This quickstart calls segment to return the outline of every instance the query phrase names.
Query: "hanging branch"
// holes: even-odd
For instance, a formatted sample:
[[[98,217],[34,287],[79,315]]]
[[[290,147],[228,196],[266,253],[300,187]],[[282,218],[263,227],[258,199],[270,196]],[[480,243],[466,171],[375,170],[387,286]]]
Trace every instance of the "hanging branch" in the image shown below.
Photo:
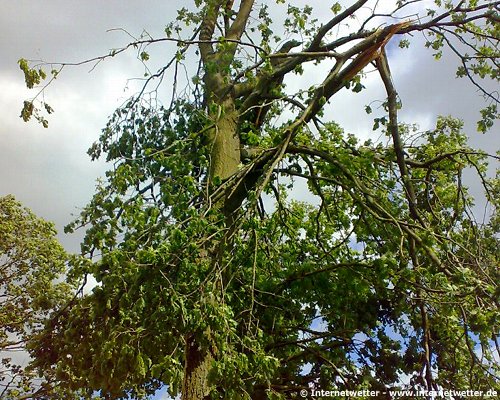
[[[397,161],[409,206],[410,215],[414,220],[419,221],[423,224],[417,210],[415,192],[411,181],[411,177],[407,166],[405,160],[403,145],[399,132],[397,113],[398,106],[397,97],[397,93],[393,83],[385,51],[382,47],[379,57],[376,58],[376,65],[385,86],[388,97],[389,120],[388,129],[392,137]]]

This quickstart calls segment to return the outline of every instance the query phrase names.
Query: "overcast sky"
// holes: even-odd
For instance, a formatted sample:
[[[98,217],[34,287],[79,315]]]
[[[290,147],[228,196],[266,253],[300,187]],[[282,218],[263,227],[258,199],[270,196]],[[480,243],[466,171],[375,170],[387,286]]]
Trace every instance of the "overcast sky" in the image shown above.
[[[11,193],[40,216],[55,222],[59,232],[88,201],[94,190],[96,178],[103,175],[103,163],[91,162],[85,153],[105,125],[107,116],[127,97],[123,90],[129,77],[140,75],[140,67],[130,68],[136,58],[134,54],[123,55],[89,73],[90,66],[66,69],[49,91],[47,101],[55,110],[47,130],[35,122],[24,123],[19,116],[24,99],[32,97],[35,92],[25,89],[24,78],[17,64],[19,58],[74,62],[100,55],[127,42],[129,38],[119,32],[105,32],[111,28],[124,28],[135,34],[140,34],[143,28],[147,28],[151,34],[160,36],[167,20],[172,19],[176,1],[122,1],[112,0],[100,1],[50,0],[44,1],[14,0],[0,0],[0,88],[0,107],[2,118],[0,129],[0,195]],[[79,251],[79,238],[70,238],[60,234],[61,241],[70,251]]]

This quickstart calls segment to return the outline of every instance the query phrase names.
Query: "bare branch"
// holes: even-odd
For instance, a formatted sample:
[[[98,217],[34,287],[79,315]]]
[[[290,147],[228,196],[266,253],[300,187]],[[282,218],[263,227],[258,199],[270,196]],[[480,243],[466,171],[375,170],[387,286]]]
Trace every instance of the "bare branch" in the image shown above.
[[[355,2],[355,3],[333,18],[327,23],[321,27],[306,51],[319,51],[321,47],[321,43],[326,34],[334,27],[347,18],[352,15],[365,4],[366,4],[368,0],[359,0]]]
[[[397,161],[400,171],[407,199],[411,217],[414,219],[422,222],[417,211],[415,191],[411,182],[411,178],[405,161],[403,146],[399,133],[399,129],[397,115],[398,104],[397,99],[397,93],[393,83],[391,74],[384,48],[382,49],[379,56],[376,60],[376,64],[381,77],[386,89],[388,98],[389,120],[388,129],[392,137]]]
[[[411,22],[405,22],[391,25],[383,29],[379,29],[363,41],[346,52],[343,56],[348,57],[357,54],[354,60],[349,63],[342,71],[339,71],[343,64],[339,59],[336,65],[330,72],[324,81],[316,90],[307,109],[304,113],[304,117],[305,121],[309,121],[333,95],[337,92],[367,65],[379,56],[379,51],[391,38],[395,34],[409,25]]]
[[[215,29],[218,13],[221,6],[222,6],[223,0],[212,0],[207,2],[205,16],[200,26],[200,42],[199,46],[202,59],[202,61],[206,64],[214,53],[213,46],[211,40],[213,36]]]
[[[231,26],[227,35],[226,36],[226,40],[232,40],[239,41],[243,35],[246,25],[254,4],[254,0],[242,0],[240,7],[235,20]]]

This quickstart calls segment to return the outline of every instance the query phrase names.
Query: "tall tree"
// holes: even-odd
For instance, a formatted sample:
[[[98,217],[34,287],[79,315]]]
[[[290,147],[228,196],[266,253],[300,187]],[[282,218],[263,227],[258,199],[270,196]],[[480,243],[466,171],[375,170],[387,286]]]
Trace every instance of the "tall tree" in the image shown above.
[[[23,360],[26,356],[26,343],[34,336],[43,329],[44,322],[53,312],[66,304],[71,296],[71,287],[67,283],[61,282],[68,256],[55,237],[54,225],[37,217],[28,209],[22,206],[12,195],[0,197],[0,371],[0,399],[22,399],[49,395],[57,390],[54,384],[54,377],[49,373],[45,374],[45,380],[40,380],[35,371],[25,368]]]
[[[91,263],[75,266],[73,274],[93,275],[99,283],[91,294],[71,304],[70,312],[56,315],[32,347],[38,368],[51,369],[71,388],[98,391],[106,398],[143,396],[166,384],[173,396],[181,393],[184,400],[215,398],[298,398],[300,390],[319,389],[458,389],[499,388],[498,217],[479,225],[471,213],[473,201],[462,179],[464,169],[473,168],[480,177],[488,200],[498,207],[498,181],[485,178],[487,154],[468,147],[461,120],[440,116],[434,129],[424,132],[398,120],[399,100],[385,48],[391,40],[405,50],[420,31],[437,59],[446,47],[459,58],[458,76],[466,77],[484,93],[487,103],[477,128],[484,132],[494,124],[498,99],[482,80],[498,80],[498,1],[396,1],[392,10],[380,12],[381,2],[366,0],[332,4],[331,15],[320,21],[313,18],[313,6],[300,7],[278,0],[272,6],[248,0],[196,0],[193,9],[181,8],[175,21],[167,26],[164,38],[141,37],[123,48],[89,61],[94,63],[136,47],[139,59],[147,65],[150,47],[173,41],[179,45],[176,55],[147,77],[142,91],[115,112],[89,153],[94,160],[104,154],[114,166],[79,219],[68,228],[88,227],[82,250],[90,257],[100,255]],[[322,120],[332,98],[339,93],[361,92],[368,70],[376,71],[387,95],[373,129],[384,133],[389,140],[360,142],[334,122]],[[314,81],[294,93],[286,87],[287,80],[314,66],[319,65]],[[52,111],[49,105],[26,100],[21,117],[47,122],[41,110]],[[163,100],[148,88],[171,73],[175,83],[170,97]],[[29,87],[46,78],[42,67],[19,61]],[[306,182],[311,202],[297,202],[289,192],[300,182]],[[192,70],[195,59],[198,67],[181,92],[180,66]],[[67,63],[52,71],[54,78]]]

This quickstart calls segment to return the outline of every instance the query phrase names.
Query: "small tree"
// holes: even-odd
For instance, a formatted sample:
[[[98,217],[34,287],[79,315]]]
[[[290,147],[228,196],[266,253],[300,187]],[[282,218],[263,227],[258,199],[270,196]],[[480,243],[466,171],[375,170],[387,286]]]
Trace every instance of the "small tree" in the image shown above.
[[[39,218],[9,195],[0,198],[0,353],[1,357],[0,384],[0,399],[19,399],[45,396],[52,393],[53,380],[40,380],[35,372],[20,362],[23,357],[28,359],[26,343],[42,329],[45,321],[60,307],[66,304],[71,293],[70,286],[63,282],[56,283],[57,279],[62,280],[68,256],[55,237],[54,225]],[[46,374],[46,378],[50,378],[50,374]]]
[[[123,48],[88,62],[98,62],[135,46],[140,60],[147,66],[150,46],[176,41],[178,49],[174,57],[146,77],[143,90],[115,112],[89,153],[94,160],[104,154],[114,166],[77,222],[68,227],[88,226],[82,250],[91,258],[97,251],[100,258],[86,267],[76,266],[74,274],[92,274],[100,284],[89,295],[72,305],[70,312],[54,317],[34,348],[36,363],[43,369],[53,368],[69,388],[100,392],[107,398],[145,395],[166,384],[172,396],[181,393],[184,400],[212,398],[299,398],[299,390],[320,389],[386,390],[390,388],[437,389],[498,388],[499,289],[497,216],[487,226],[476,223],[470,211],[473,201],[461,179],[465,168],[475,169],[494,208],[498,205],[498,181],[485,179],[487,154],[468,147],[461,120],[440,116],[434,129],[424,132],[398,121],[399,100],[384,47],[397,37],[403,49],[412,43],[413,33],[422,32],[437,59],[445,46],[459,57],[458,76],[467,77],[482,91],[488,102],[478,127],[483,132],[494,123],[497,100],[477,79],[497,79],[498,1],[435,1],[433,8],[424,9],[424,1],[396,1],[392,10],[379,13],[379,1],[359,0],[344,6],[336,2],[324,21],[314,20],[312,6],[296,7],[279,0],[272,7],[252,1],[196,0],[193,9],[182,8],[163,38],[142,37]],[[337,124],[322,117],[336,93],[361,92],[369,68],[377,72],[388,96],[374,119],[374,130],[384,133],[388,140],[360,142]],[[316,66],[329,65],[318,81],[293,92],[286,88],[286,80]],[[147,89],[171,72],[175,83],[170,97],[163,101]],[[29,87],[46,78],[42,68],[20,60]],[[312,202],[298,202],[288,194],[300,180],[306,183]],[[27,101],[21,115],[26,121],[32,116],[47,124],[35,102]],[[192,81],[181,81],[180,67],[191,71]]]

